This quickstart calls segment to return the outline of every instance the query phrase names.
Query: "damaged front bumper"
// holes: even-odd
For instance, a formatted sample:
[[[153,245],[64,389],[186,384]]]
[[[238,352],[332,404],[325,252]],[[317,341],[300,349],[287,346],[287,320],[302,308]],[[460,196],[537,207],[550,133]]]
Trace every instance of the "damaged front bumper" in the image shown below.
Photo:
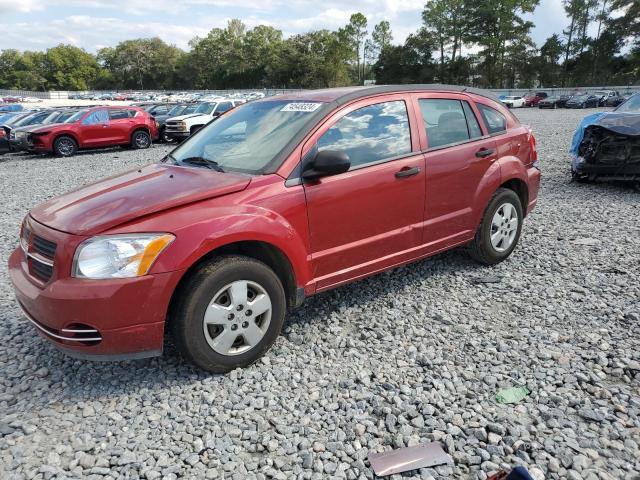
[[[640,181],[640,136],[622,134],[598,125],[591,125],[585,128],[583,138],[572,158],[572,174],[579,179],[587,179],[591,180],[600,179],[623,181]]]

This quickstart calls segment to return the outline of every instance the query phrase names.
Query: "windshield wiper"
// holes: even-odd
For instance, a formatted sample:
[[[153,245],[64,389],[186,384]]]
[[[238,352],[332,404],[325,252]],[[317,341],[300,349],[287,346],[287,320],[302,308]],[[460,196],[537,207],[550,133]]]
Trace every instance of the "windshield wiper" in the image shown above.
[[[178,163],[204,166],[213,170],[220,172],[224,172],[224,170],[216,161],[212,160],[202,157],[189,157],[180,160]]]

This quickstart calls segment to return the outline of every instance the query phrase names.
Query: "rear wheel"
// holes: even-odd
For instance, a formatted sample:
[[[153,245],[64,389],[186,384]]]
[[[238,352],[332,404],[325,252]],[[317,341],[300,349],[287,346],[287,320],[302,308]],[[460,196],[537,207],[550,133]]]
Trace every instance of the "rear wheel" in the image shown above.
[[[78,151],[78,146],[76,142],[72,137],[66,136],[59,136],[54,142],[53,146],[53,150],[55,155],[61,157],[69,157],[74,155]]]
[[[148,132],[142,130],[138,130],[133,133],[131,140],[131,147],[135,149],[145,149],[150,147],[152,142],[151,137]]]
[[[268,266],[252,258],[234,255],[220,257],[201,266],[194,272],[177,293],[177,299],[172,307],[170,322],[173,339],[179,351],[188,359],[200,368],[213,373],[224,373],[236,368],[248,366],[261,357],[273,344],[281,331],[285,316],[286,308],[285,292],[280,279]]]
[[[469,254],[475,260],[486,265],[493,265],[499,263],[507,258],[515,248],[521,233],[523,214],[522,204],[518,196],[512,189],[499,188],[496,192],[487,207],[475,237],[469,245]]]

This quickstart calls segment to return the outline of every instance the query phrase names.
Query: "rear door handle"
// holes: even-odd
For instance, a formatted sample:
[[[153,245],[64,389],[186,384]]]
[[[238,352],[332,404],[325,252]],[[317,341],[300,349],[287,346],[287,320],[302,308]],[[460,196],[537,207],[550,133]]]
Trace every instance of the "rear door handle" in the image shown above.
[[[403,178],[412,176],[417,174],[421,171],[419,167],[414,167],[410,168],[406,167],[395,173],[395,177],[398,178]]]
[[[494,154],[495,153],[495,149],[491,149],[483,147],[484,148],[479,149],[475,154],[476,157],[483,158],[487,157]]]

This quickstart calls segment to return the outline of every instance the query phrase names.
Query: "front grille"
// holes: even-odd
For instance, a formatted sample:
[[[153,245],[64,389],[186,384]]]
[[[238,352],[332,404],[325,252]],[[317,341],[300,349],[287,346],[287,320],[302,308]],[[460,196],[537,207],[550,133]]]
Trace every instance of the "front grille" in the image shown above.
[[[20,244],[26,256],[29,273],[35,278],[42,282],[46,282],[50,280],[53,274],[55,253],[57,244],[35,234],[24,224]]]
[[[32,274],[39,279],[46,282],[51,278],[53,271],[53,267],[49,265],[44,264],[33,258],[31,258],[29,264],[30,262],[30,269]]]
[[[50,241],[36,235],[34,234],[32,244],[34,252],[35,251],[46,258],[53,259],[55,254],[56,248],[56,243]]]

